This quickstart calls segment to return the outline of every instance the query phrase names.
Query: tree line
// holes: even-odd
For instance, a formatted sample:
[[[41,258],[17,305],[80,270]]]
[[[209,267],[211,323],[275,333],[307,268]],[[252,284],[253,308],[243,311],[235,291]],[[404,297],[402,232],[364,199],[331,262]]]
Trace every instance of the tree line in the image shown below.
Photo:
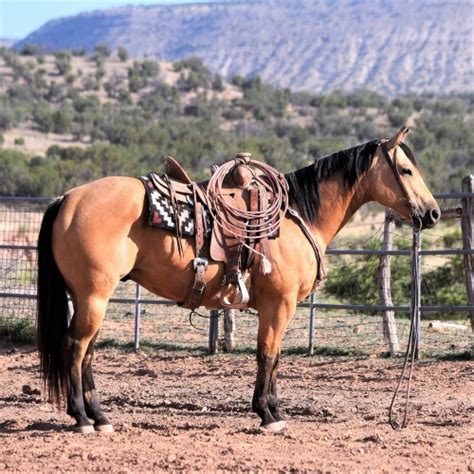
[[[80,51],[64,51],[54,54],[54,71],[44,67],[48,59],[31,46],[18,53],[8,48],[0,48],[0,56],[12,74],[1,78],[0,107],[0,143],[6,130],[25,124],[42,133],[65,134],[86,147],[51,147],[43,154],[35,156],[22,151],[22,136],[12,149],[0,148],[0,195],[50,196],[60,194],[72,187],[106,175],[136,175],[160,169],[160,157],[170,153],[186,166],[195,178],[206,178],[210,164],[224,162],[240,150],[250,151],[256,159],[263,160],[283,171],[302,167],[317,157],[376,138],[389,136],[402,125],[411,122],[415,129],[409,138],[411,146],[422,165],[428,183],[438,192],[458,190],[461,177],[472,172],[474,161],[473,107],[474,94],[452,96],[414,95],[389,98],[364,90],[349,93],[335,92],[329,95],[319,95],[276,88],[263,82],[259,77],[247,78],[236,76],[227,81],[207,69],[199,58],[191,58],[172,64],[177,79],[172,83],[162,78],[160,64],[150,59],[131,60],[125,47],[114,52],[100,44],[90,56]],[[122,63],[126,74],[118,75],[107,69],[111,63]],[[82,57],[88,71],[72,67],[74,57]]]

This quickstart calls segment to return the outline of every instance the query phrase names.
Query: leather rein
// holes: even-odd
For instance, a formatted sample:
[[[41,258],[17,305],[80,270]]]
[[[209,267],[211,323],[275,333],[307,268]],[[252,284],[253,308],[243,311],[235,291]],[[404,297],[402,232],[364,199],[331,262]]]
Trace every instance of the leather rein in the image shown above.
[[[399,430],[405,428],[408,424],[408,407],[411,389],[412,376],[415,362],[417,345],[416,340],[419,332],[418,321],[418,315],[420,303],[418,292],[414,291],[414,285],[412,288],[412,301],[411,308],[409,337],[405,354],[401,373],[395,390],[392,398],[389,410],[389,422],[391,427],[395,430]],[[408,202],[410,207],[410,217],[414,232],[413,233],[412,256],[413,254],[412,277],[412,282],[419,279],[420,273],[419,244],[422,225],[421,215],[412,202],[398,170],[397,164],[396,147],[393,156],[393,160],[391,159],[387,149],[387,142],[380,141],[380,146],[384,157],[391,168],[405,198]],[[395,404],[403,382],[406,378],[405,400],[403,410],[403,417],[401,423],[396,420],[394,413]],[[402,143],[404,151],[411,153],[408,147]]]

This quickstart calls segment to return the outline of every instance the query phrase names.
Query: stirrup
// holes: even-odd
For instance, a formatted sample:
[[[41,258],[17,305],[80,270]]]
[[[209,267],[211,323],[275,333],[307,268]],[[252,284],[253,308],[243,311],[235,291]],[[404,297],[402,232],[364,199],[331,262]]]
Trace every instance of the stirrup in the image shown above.
[[[235,296],[233,301],[229,301],[228,296],[224,294],[224,286],[222,287],[220,300],[221,304],[224,309],[242,309],[246,308],[249,301],[249,293],[246,286],[241,272],[239,270],[237,273],[237,283]],[[227,284],[226,283],[226,278],[224,278],[223,285]]]

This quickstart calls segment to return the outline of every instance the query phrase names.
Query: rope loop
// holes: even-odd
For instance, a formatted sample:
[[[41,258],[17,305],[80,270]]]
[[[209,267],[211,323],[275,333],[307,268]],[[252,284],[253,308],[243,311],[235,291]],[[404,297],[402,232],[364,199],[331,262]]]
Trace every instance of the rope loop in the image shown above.
[[[287,210],[289,202],[288,193],[288,185],[284,175],[267,164],[249,159],[244,162],[237,159],[225,163],[218,167],[209,181],[206,192],[209,205],[209,210],[214,220],[223,232],[233,237],[250,250],[262,256],[262,254],[249,246],[248,242],[271,236],[279,228]],[[232,200],[226,200],[222,191],[225,187],[224,180],[237,166],[244,166],[252,173],[252,178],[246,190],[257,187],[266,193],[265,199],[261,200],[263,204],[262,209],[252,210],[245,210],[233,205]]]

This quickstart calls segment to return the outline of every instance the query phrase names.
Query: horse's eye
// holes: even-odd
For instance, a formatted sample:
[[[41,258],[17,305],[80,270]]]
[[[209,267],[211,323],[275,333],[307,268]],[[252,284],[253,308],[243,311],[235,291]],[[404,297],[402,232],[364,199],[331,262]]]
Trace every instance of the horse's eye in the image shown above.
[[[407,175],[412,176],[412,172],[411,169],[407,168],[402,168],[401,171],[401,175]]]

